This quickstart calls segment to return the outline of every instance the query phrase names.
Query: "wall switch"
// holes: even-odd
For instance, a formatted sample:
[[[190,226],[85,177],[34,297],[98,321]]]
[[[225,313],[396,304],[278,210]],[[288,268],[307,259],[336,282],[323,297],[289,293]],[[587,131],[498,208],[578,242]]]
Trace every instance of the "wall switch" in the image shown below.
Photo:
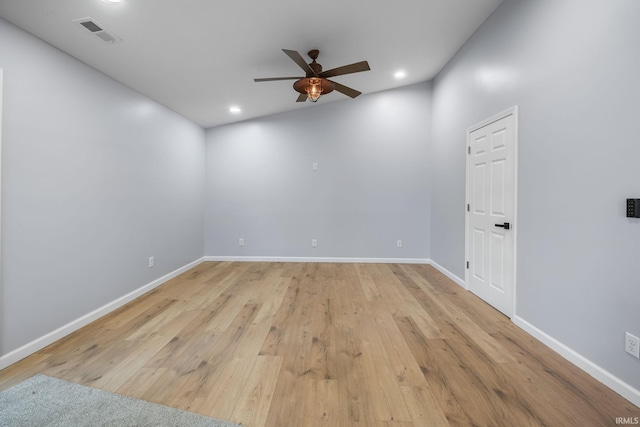
[[[640,358],[640,339],[637,337],[627,332],[625,334],[625,351],[630,354],[637,358]]]
[[[319,164],[316,162],[315,161],[312,165],[312,170],[314,171],[318,171],[319,169]]]
[[[155,267],[154,266],[154,258],[152,255],[150,258],[149,256],[148,264],[149,268]]]
[[[402,240],[397,240],[396,245],[397,248],[401,248],[402,246]]]
[[[239,238],[238,242],[239,246],[244,246],[244,240],[243,238]]]
[[[311,243],[312,247],[317,247],[318,244],[317,239],[312,239]]]
[[[627,204],[626,217],[633,218],[640,218],[640,199],[633,199],[629,198],[628,200],[627,198]]]

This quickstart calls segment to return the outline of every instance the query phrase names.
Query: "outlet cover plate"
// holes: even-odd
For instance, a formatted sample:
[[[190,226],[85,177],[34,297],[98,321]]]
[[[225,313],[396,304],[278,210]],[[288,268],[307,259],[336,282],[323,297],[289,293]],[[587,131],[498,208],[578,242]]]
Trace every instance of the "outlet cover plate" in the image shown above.
[[[630,354],[637,358],[640,358],[640,339],[637,337],[627,332],[625,334],[625,351]]]

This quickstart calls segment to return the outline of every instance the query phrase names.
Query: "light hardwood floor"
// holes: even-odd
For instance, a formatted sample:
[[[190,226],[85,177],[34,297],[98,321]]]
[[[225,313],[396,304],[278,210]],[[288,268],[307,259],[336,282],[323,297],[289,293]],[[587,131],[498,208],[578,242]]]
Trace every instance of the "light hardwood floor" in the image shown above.
[[[466,426],[616,426],[616,417],[638,417],[640,409],[616,394],[513,325],[508,319],[428,265],[296,263],[208,263],[202,264],[114,312],[12,366],[0,372],[0,390],[38,373],[254,427],[353,426],[380,427]]]

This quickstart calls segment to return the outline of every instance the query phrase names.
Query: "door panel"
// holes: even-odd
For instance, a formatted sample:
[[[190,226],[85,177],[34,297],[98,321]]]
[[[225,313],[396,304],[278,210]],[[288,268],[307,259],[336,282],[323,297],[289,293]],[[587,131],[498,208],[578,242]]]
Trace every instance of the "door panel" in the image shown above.
[[[482,163],[474,165],[474,172],[475,186],[474,197],[473,202],[474,212],[478,214],[486,214],[484,193],[486,172],[486,164]]]
[[[491,187],[490,191],[491,197],[491,215],[496,216],[505,217],[505,213],[506,209],[505,204],[505,188],[506,170],[505,159],[500,159],[498,160],[494,160],[491,165]]]
[[[486,252],[485,249],[485,230],[478,229],[474,229],[473,242],[473,258],[478,261],[473,264],[472,269],[475,279],[484,282],[485,278],[484,270],[485,266],[484,257]]]
[[[504,285],[504,266],[505,258],[504,260],[505,246],[505,236],[496,232],[492,232],[491,246],[490,250],[491,264],[491,285],[497,292],[505,292]]]

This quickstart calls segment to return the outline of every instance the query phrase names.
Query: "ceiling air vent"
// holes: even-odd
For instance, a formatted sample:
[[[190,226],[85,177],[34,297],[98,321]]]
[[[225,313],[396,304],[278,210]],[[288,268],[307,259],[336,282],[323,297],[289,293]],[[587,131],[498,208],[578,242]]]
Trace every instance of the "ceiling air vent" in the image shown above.
[[[78,24],[99,38],[104,42],[115,43],[122,41],[119,37],[116,36],[92,18],[88,17],[74,20],[73,22]]]

